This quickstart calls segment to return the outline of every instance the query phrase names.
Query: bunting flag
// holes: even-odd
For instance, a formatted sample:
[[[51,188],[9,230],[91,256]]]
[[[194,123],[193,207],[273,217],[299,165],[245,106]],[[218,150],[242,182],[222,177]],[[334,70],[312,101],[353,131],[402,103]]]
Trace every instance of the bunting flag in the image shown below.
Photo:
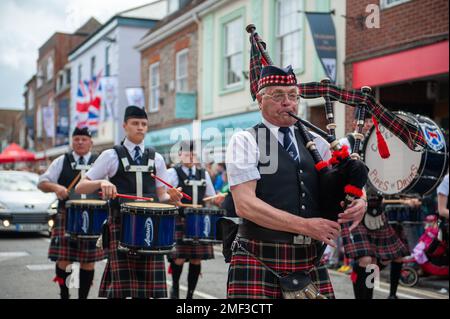
[[[80,128],[87,127],[93,132],[97,131],[98,129],[100,114],[102,94],[101,77],[101,72],[97,76],[93,76],[90,81],[80,81],[78,86],[75,104],[75,126]]]

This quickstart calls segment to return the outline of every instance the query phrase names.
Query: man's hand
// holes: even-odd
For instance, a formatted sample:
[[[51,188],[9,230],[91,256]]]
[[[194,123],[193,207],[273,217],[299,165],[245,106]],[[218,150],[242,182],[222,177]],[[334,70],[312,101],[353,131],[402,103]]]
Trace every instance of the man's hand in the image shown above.
[[[176,188],[169,188],[167,191],[167,193],[170,197],[169,202],[170,202],[178,206],[182,203],[180,202],[183,197],[182,192],[181,194],[182,188],[180,187]]]
[[[106,180],[102,180],[104,181],[101,181],[100,186],[102,193],[102,197],[104,200],[113,199],[116,197],[117,193],[117,189],[115,185],[110,182]]]
[[[338,215],[338,223],[342,224],[352,222],[352,224],[349,229],[350,232],[361,222],[367,209],[367,204],[365,200],[359,198],[352,201],[345,210],[344,212]],[[342,207],[344,207],[344,202],[341,202]]]
[[[214,198],[213,203],[215,205],[220,207],[220,206],[223,202],[226,199],[224,198],[228,195],[222,193],[218,193],[216,198]]]
[[[323,242],[328,245],[333,246],[331,247],[336,247],[336,243],[333,241],[338,239],[341,228],[339,224],[333,221],[321,218],[308,218],[304,220],[306,224],[305,229],[302,233],[303,234],[310,237]]]
[[[57,197],[59,200],[63,200],[67,198],[68,198],[69,194],[69,191],[68,193],[67,188],[61,185],[57,185],[56,188],[55,193]]]

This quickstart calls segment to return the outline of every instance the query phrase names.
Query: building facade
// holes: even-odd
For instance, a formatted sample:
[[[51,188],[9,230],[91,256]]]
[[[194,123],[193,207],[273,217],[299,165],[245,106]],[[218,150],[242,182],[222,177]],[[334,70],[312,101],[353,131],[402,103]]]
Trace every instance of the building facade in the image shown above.
[[[395,111],[401,110],[407,112],[428,116],[448,132],[448,83],[449,61],[449,21],[448,10],[449,2],[445,0],[388,0],[371,1],[347,0],[347,15],[351,17],[357,17],[361,19],[347,19],[347,26],[345,72],[347,86],[357,89],[365,85],[371,86],[375,94],[382,104],[389,109]],[[347,112],[347,127],[351,126],[352,114]]]

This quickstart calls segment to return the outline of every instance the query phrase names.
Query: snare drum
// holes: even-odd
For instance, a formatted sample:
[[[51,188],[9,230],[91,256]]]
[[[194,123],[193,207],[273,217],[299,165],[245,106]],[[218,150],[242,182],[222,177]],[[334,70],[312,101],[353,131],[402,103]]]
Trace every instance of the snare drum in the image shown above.
[[[119,250],[140,254],[166,254],[171,252],[175,244],[175,227],[176,215],[178,215],[178,211],[176,207],[172,205],[160,203],[140,202],[127,202],[121,204],[121,239],[119,245]]]
[[[108,216],[107,202],[102,200],[88,199],[78,199],[76,200],[70,200],[66,202],[66,216],[65,231],[67,235],[79,238],[94,239],[98,238],[101,233],[102,225]]]
[[[384,194],[390,195],[403,193],[425,195],[433,191],[440,183],[447,171],[448,167],[448,151],[443,134],[439,127],[430,119],[424,116],[400,112],[394,112],[399,117],[420,128],[425,137],[427,144],[423,150],[417,152],[410,149],[398,138],[381,125],[379,127],[388,145],[391,154],[389,158],[385,159],[381,158],[378,152],[376,134],[373,127],[364,143],[364,161],[369,169],[369,183],[377,190]]]
[[[385,206],[385,213],[390,224],[402,223],[407,224],[421,224],[420,216],[420,212],[417,208],[412,208],[406,205],[396,204],[390,204]]]
[[[184,235],[183,240],[204,243],[221,243],[222,241],[217,239],[217,232],[216,223],[220,217],[225,216],[225,210],[221,209],[208,208],[194,207],[185,207],[184,210]]]

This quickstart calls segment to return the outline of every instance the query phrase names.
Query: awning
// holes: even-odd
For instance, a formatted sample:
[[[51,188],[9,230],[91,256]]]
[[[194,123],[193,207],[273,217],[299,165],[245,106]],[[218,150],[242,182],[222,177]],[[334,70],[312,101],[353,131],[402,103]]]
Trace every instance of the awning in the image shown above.
[[[427,77],[435,75],[444,74],[449,72],[449,40],[441,42],[379,57],[363,61],[353,63],[353,88],[360,88],[363,86],[372,86],[372,87]]]
[[[27,151],[18,145],[14,143],[8,145],[0,155],[0,163],[28,162],[38,160],[35,155],[35,154]]]

